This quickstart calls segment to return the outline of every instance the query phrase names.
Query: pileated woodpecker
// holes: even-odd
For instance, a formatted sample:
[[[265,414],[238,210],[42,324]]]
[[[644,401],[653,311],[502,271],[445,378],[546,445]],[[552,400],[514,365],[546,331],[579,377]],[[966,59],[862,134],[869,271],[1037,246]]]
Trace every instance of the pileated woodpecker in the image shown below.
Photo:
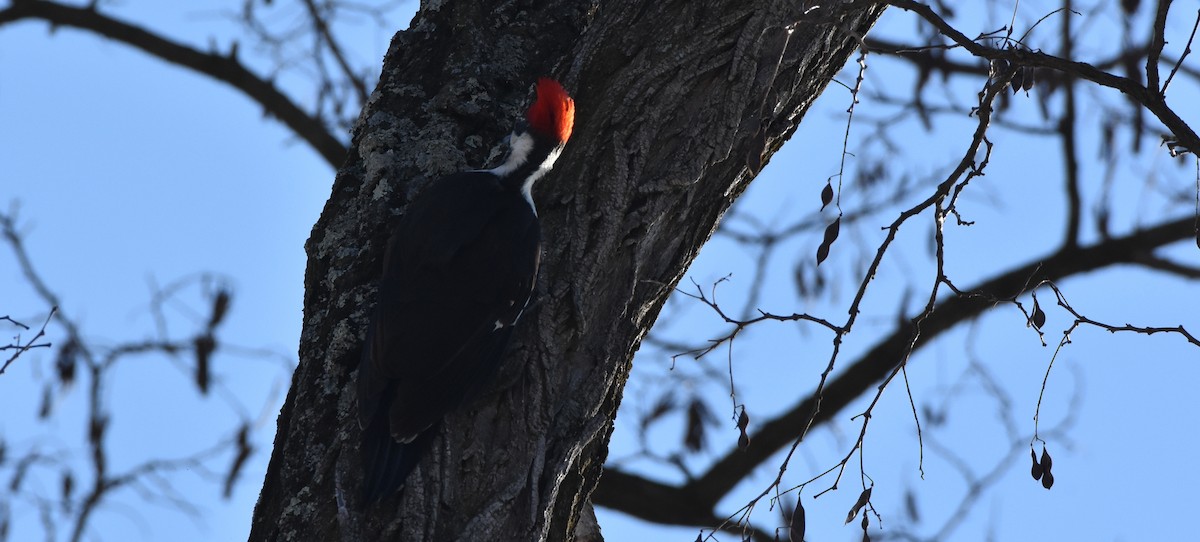
[[[415,467],[442,417],[480,392],[497,372],[510,336],[531,295],[539,265],[541,248],[540,227],[531,194],[533,184],[550,170],[572,132],[575,103],[558,82],[544,78],[536,83],[536,99],[509,139],[510,153],[503,164],[493,169],[462,172],[441,178],[410,204],[388,243],[376,310],[370,324],[358,374],[359,424],[363,431],[364,496],[368,504],[395,492]]]

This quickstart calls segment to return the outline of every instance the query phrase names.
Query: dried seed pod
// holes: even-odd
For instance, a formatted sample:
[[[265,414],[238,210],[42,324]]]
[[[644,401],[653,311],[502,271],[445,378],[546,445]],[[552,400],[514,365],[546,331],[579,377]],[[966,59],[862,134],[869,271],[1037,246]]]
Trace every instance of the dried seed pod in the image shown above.
[[[821,200],[822,204],[821,209],[822,210],[829,204],[832,202],[834,194],[831,184],[828,181],[821,193]]]
[[[213,303],[208,327],[210,330],[214,329],[222,322],[228,311],[231,300],[231,293],[228,289],[220,288],[217,292],[213,299]]]
[[[1052,459],[1049,454],[1044,444],[1040,460],[1040,464],[1044,472],[1048,475],[1051,471],[1052,465]]]
[[[789,522],[789,542],[803,542],[805,534],[806,524],[805,511],[802,505],[803,497],[798,497],[796,505]]]
[[[869,503],[873,487],[865,488],[854,505],[849,512],[845,522],[847,524],[851,522],[862,508]]]
[[[1044,488],[1048,490],[1053,486],[1054,482],[1054,476],[1050,472],[1046,472],[1043,476],[1041,481]]]
[[[201,394],[207,394],[210,378],[210,362],[212,353],[216,350],[217,344],[213,336],[211,332],[197,336],[194,340],[194,349],[196,357],[195,382]]]
[[[1030,322],[1035,328],[1040,330],[1044,325],[1046,320],[1046,316],[1044,312],[1041,308],[1036,298],[1034,298],[1034,304],[1032,314],[1030,318]]]
[[[828,256],[831,245],[838,237],[840,229],[840,216],[827,227],[824,233],[824,238],[821,244],[818,248],[816,256],[817,264],[820,265]]]
[[[56,358],[55,365],[59,381],[64,386],[69,386],[73,383],[75,376],[77,361],[79,354],[79,344],[74,340],[68,340],[60,349]]]
[[[224,496],[227,500],[232,496],[232,492],[235,488],[235,484],[244,466],[254,450],[253,446],[250,443],[248,435],[250,430],[250,426],[244,423],[240,428],[237,437],[237,451],[230,469],[226,475],[224,483]]]
[[[750,439],[746,431],[750,420],[745,408],[743,407],[738,419],[737,425],[740,433],[738,443],[739,449],[744,450],[750,445]]]
[[[1043,475],[1043,468],[1039,463],[1036,454],[1031,447],[1031,456],[1032,462],[1031,473],[1034,480],[1040,480]]]

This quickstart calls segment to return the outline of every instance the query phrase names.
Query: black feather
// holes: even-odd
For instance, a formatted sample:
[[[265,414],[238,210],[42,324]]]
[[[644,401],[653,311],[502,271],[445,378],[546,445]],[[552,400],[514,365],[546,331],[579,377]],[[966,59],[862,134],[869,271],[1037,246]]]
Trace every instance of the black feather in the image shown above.
[[[465,172],[439,180],[410,206],[389,243],[377,307],[369,328],[358,374],[359,424],[363,431],[364,495],[368,504],[396,492],[419,462],[443,416],[478,395],[497,373],[514,325],[528,302],[540,260],[540,231],[533,207],[519,192],[491,172]]]

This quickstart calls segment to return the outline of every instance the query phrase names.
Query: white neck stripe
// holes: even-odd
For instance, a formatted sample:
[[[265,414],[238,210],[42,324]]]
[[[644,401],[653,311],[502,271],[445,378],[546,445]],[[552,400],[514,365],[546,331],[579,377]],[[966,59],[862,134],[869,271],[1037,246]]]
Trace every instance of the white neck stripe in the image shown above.
[[[534,147],[534,140],[532,134],[525,132],[510,139],[511,148],[508,158],[504,163],[497,167],[486,171],[501,177],[509,175],[525,165]],[[521,194],[529,204],[535,215],[537,211],[532,198],[532,188],[535,182],[551,170],[562,150],[561,145],[554,148],[546,158],[523,182],[520,189]]]
[[[561,146],[554,149],[541,164],[523,183],[521,189],[522,194],[529,204],[536,217],[537,211],[532,198],[532,190],[534,183],[551,170],[562,150]]]

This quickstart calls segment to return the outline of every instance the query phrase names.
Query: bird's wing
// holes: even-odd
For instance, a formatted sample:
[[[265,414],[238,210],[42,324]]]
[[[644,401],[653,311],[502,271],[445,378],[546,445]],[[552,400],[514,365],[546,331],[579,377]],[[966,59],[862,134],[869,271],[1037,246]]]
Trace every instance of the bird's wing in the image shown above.
[[[519,195],[504,191],[487,179],[462,175],[441,180],[428,196],[416,201],[396,232],[387,255],[377,311],[369,333],[371,337],[360,370],[360,423],[366,428],[372,416],[387,414],[392,435],[399,440],[410,440],[483,388],[499,366],[512,327],[528,300],[538,265],[540,235],[533,211]]]

